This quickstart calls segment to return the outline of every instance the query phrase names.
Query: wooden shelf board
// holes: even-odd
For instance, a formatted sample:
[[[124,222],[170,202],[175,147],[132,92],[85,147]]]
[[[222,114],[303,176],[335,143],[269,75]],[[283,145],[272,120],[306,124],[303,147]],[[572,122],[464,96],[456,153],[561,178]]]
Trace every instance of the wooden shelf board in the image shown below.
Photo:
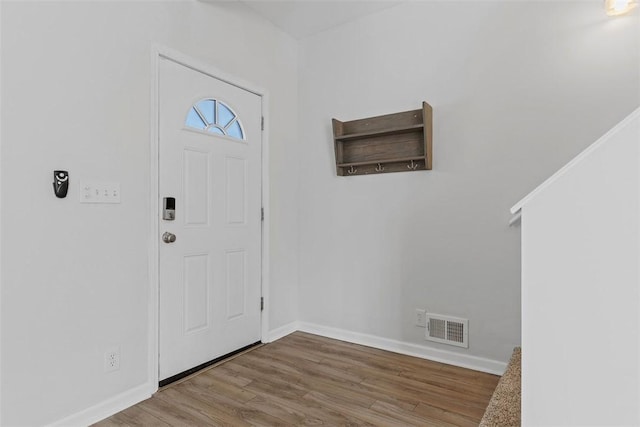
[[[336,141],[345,141],[368,138],[373,137],[383,136],[395,134],[406,133],[418,130],[422,130],[424,128],[423,124],[417,124],[419,125],[406,126],[374,131],[363,132],[351,134],[340,135],[336,135],[335,138]]]
[[[379,164],[393,163],[410,162],[411,160],[418,161],[424,161],[426,156],[417,156],[415,157],[396,158],[376,160],[358,162],[342,163],[337,164],[338,167],[349,167],[354,166],[373,165]]]

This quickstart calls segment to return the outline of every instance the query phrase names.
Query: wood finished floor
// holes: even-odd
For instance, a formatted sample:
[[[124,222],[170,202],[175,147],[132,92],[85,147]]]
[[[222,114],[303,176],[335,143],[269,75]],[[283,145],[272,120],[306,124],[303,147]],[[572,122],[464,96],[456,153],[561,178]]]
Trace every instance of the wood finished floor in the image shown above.
[[[180,382],[164,388],[151,398],[96,424],[100,427],[125,426],[277,426],[291,425],[368,426],[478,426],[499,379],[497,376],[339,341],[300,332],[296,332],[277,341],[252,350]]]

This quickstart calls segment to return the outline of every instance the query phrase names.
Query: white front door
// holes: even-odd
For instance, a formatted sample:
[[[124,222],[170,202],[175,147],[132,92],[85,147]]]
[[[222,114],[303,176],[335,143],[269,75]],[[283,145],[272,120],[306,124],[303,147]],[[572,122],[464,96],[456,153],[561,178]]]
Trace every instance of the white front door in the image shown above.
[[[159,265],[159,352],[159,377],[161,381],[260,340],[261,330],[261,97],[255,94],[162,57],[159,63]],[[175,198],[175,220],[163,219],[164,198]]]

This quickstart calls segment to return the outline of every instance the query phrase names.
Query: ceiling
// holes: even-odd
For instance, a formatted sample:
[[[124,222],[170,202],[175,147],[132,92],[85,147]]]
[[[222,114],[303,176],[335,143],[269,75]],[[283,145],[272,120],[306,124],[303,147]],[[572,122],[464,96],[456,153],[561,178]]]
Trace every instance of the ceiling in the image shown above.
[[[348,22],[378,11],[392,7],[402,2],[401,0],[238,0],[248,6],[275,25],[295,38],[300,39]]]

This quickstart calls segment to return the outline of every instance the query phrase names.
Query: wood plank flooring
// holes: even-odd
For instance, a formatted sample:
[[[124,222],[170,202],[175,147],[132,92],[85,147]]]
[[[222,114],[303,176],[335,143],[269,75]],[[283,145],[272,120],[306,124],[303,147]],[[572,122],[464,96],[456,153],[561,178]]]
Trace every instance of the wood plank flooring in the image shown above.
[[[272,343],[261,346],[161,390],[151,398],[96,424],[100,427],[125,426],[283,426],[288,425],[371,426],[478,426],[499,379],[497,376],[339,341],[300,332],[296,332]]]

